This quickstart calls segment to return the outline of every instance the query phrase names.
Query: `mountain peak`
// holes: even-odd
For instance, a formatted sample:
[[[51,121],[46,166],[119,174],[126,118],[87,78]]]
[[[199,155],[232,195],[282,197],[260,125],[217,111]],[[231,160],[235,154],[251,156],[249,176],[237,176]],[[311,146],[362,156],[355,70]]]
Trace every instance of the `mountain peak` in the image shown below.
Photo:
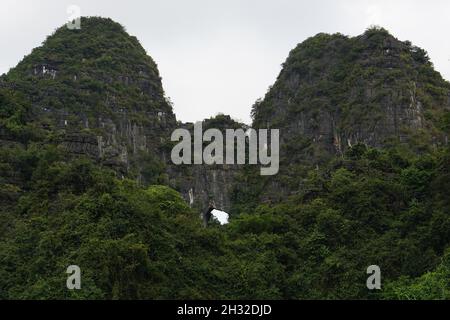
[[[83,74],[97,75],[94,77],[109,81],[120,76],[129,77],[133,74],[144,76],[158,82],[160,79],[156,64],[151,57],[147,55],[145,50],[134,36],[130,36],[120,24],[108,18],[93,17],[83,18],[81,20],[81,29],[72,30],[63,25],[44,41],[43,45],[35,49],[19,63],[17,67],[11,70],[8,75],[11,78],[27,75],[39,75],[43,73],[55,76],[63,76],[78,77]]]
[[[340,153],[355,144],[361,143],[376,147],[385,146],[393,140],[414,145],[430,146],[445,140],[438,128],[440,117],[450,109],[450,86],[433,67],[425,50],[412,45],[409,41],[400,41],[383,28],[376,27],[367,29],[361,36],[349,37],[338,33],[333,35],[321,33],[302,42],[290,53],[275,84],[268,92],[264,100],[257,103],[253,108],[254,126],[259,127],[269,126],[282,129],[286,142],[297,137],[302,137],[313,143],[304,145],[320,149],[308,154],[328,154]]]
[[[136,169],[136,160],[149,155],[155,155],[153,160],[157,163],[156,152],[168,136],[176,122],[171,104],[166,100],[157,66],[135,37],[129,35],[121,25],[110,19],[97,17],[81,18],[81,29],[69,29],[66,25],[59,28],[5,76],[0,86],[12,88],[23,95],[30,103],[31,107],[27,115],[35,127],[40,128],[46,132],[43,136],[49,139],[57,138],[62,146],[71,154],[79,155],[83,154],[116,168],[121,172],[133,171],[134,176],[139,176],[142,168]]]
[[[121,25],[108,18],[94,17],[82,17],[81,22],[81,29],[70,29],[65,25],[59,28],[43,42],[42,46],[36,48],[5,76],[5,80],[29,92],[39,87],[48,94],[44,97],[40,92],[36,92],[38,96],[44,98],[54,95],[55,90],[76,91],[73,95],[77,102],[83,101],[88,90],[90,95],[105,95],[110,98],[123,98],[129,101],[133,97],[134,103],[122,103],[140,109],[148,109],[148,104],[157,101],[161,102],[156,108],[166,112],[171,112],[171,106],[164,101],[164,92],[162,88],[161,80],[156,64],[141,45],[136,37],[129,35]],[[54,104],[56,108],[68,107],[66,102],[53,100],[46,104],[46,109]],[[98,105],[98,101],[90,101],[83,103],[89,106]],[[144,98],[149,97],[152,101]]]

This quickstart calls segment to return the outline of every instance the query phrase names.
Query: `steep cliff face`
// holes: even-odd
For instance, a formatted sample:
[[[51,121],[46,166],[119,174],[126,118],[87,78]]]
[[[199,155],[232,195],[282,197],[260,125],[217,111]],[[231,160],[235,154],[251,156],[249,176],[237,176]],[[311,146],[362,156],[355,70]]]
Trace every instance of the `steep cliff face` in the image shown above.
[[[205,210],[210,202],[214,202],[215,209],[216,208],[230,213],[232,206],[231,199],[236,177],[243,166],[226,164],[222,165],[204,165],[183,165],[179,166],[171,165],[168,166],[168,174],[170,178],[170,184],[180,191],[191,206],[202,212]],[[225,129],[240,129],[247,130],[247,125],[234,121],[230,116],[220,114],[216,116],[202,121],[202,125],[203,131],[213,128],[221,131],[225,138]],[[194,135],[194,124],[190,123],[182,124],[182,127],[190,131],[192,138]]]
[[[170,185],[180,192],[191,207],[196,209],[197,211],[202,212],[207,209],[210,202],[214,202],[214,207],[225,212],[230,212],[232,207],[231,196],[236,175],[239,171],[238,166],[228,165],[195,165],[193,166],[187,166],[182,169],[179,167],[170,167],[168,171],[170,179]]]
[[[123,175],[128,175],[148,183],[157,183],[161,178],[156,169],[152,170],[148,168],[149,164],[163,163],[167,155],[164,146],[170,139],[170,134],[177,123],[171,107],[165,98],[156,64],[146,53],[137,40],[126,33],[122,26],[108,19],[98,18],[83,18],[81,30],[70,30],[64,26],[59,29],[7,74],[1,86],[23,93],[31,103],[28,119],[38,127],[50,134],[46,137],[66,149],[71,155],[85,155],[113,168]]]
[[[260,166],[171,165],[169,135],[176,126],[192,130],[193,124],[176,123],[170,104],[166,102],[155,64],[132,37],[110,19],[83,19],[82,31],[60,29],[6,76],[0,76],[0,299],[354,299],[449,299],[450,247],[450,152],[448,147],[425,150],[446,143],[445,134],[450,134],[449,86],[433,69],[422,50],[400,42],[382,30],[371,30],[353,40],[340,35],[319,35],[306,41],[292,52],[272,90],[254,107],[255,127],[280,128],[282,137],[280,172],[277,176],[260,176]],[[197,213],[204,212],[211,200],[218,208],[232,213],[230,226],[203,228]],[[367,291],[365,269],[374,262],[382,266],[383,292]],[[203,121],[203,129],[247,128],[227,116],[221,115]],[[66,290],[66,271],[68,264],[82,268],[82,290]],[[181,192],[194,210],[190,209],[177,192],[165,186],[145,184],[169,184]],[[360,143],[391,148],[368,148]]]
[[[230,193],[235,168],[230,167],[194,165],[182,167],[173,165],[170,158],[171,148],[170,136],[174,129],[180,127],[192,129],[192,125],[177,123],[171,104],[165,97],[157,67],[154,61],[146,53],[136,38],[127,34],[122,26],[109,19],[99,18],[82,18],[80,30],[70,30],[64,26],[60,28],[6,75],[0,79],[0,98],[9,94],[20,95],[22,99],[21,105],[27,105],[20,117],[33,133],[33,139],[60,147],[71,157],[87,156],[100,165],[107,166],[116,171],[119,177],[126,177],[138,180],[143,184],[166,184],[177,189],[191,206],[203,211],[212,200],[216,203],[216,207],[227,211],[230,207]],[[15,134],[0,124],[0,139],[3,145],[27,142],[25,131]],[[18,117],[12,112],[3,116]],[[215,125],[223,125],[220,121],[216,119]],[[206,119],[205,128],[212,121]],[[232,120],[225,116],[227,125]],[[17,111],[18,106],[10,106]]]
[[[433,67],[425,51],[407,42],[401,42],[381,28],[372,28],[359,36],[352,38],[339,34],[319,34],[306,40],[291,51],[274,85],[270,88],[265,97],[254,105],[252,112],[255,127],[280,129],[280,171],[277,176],[268,178],[256,178],[257,173],[250,170],[240,175],[235,187],[233,203],[237,208],[251,202],[278,201],[305,188],[303,182],[309,169],[320,167],[336,156],[340,157],[350,148],[358,144],[374,147],[404,146],[415,152],[421,152],[447,143],[448,138],[444,132],[442,120],[450,109],[450,86]]]
[[[290,54],[275,84],[269,91],[263,101],[257,103],[253,109],[254,125],[261,127],[267,126],[282,129],[281,136],[285,144],[299,144],[299,138],[306,138],[311,144],[306,141],[303,156],[311,155],[320,159],[321,153],[340,154],[353,145],[361,143],[377,147],[385,146],[394,140],[413,144],[417,135],[422,136],[424,144],[439,144],[446,140],[437,130],[438,120],[444,111],[450,109],[450,85],[434,70],[424,50],[413,46],[408,42],[400,42],[384,29],[368,29],[363,35],[351,38],[338,34],[333,35],[319,34],[298,45]]]
[[[382,29],[370,29],[360,36],[351,38],[338,34],[332,35],[320,34],[307,40],[292,50],[277,80],[263,100],[256,103],[252,111],[254,120],[253,128],[280,128],[281,150],[280,173],[274,177],[261,177],[254,168],[244,168],[237,166],[210,166],[206,165],[174,166],[170,158],[171,146],[170,135],[177,126],[192,129],[192,124],[177,123],[172,107],[165,97],[157,67],[136,39],[126,33],[122,26],[108,19],[98,18],[83,18],[81,30],[71,30],[61,27],[5,76],[0,79],[0,98],[2,105],[2,121],[0,125],[0,138],[2,145],[27,144],[27,140],[36,140],[63,148],[71,157],[87,156],[102,165],[110,167],[120,176],[136,179],[144,184],[167,184],[180,191],[191,206],[203,211],[212,200],[218,208],[229,212],[241,202],[279,200],[301,188],[304,175],[309,169],[345,152],[350,147],[359,143],[380,147],[398,143],[407,144],[418,151],[448,142],[440,127],[440,120],[450,108],[450,86],[433,68],[425,51],[407,42],[401,42]],[[204,121],[204,129],[211,127],[222,129],[244,127],[224,115]],[[18,132],[18,122],[26,125]]]

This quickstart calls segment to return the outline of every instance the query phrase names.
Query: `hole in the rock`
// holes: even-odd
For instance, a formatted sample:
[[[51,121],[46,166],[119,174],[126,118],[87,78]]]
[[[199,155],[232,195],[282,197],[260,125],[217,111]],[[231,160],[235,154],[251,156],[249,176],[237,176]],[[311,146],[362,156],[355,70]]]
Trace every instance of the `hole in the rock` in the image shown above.
[[[218,220],[221,225],[224,225],[229,223],[229,214],[223,211],[222,211],[215,209],[211,212],[213,219]]]

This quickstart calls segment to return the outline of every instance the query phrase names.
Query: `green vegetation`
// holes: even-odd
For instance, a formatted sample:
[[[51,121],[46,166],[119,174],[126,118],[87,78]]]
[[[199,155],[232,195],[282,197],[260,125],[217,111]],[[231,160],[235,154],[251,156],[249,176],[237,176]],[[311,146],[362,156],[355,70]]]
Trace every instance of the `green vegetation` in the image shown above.
[[[391,37],[384,29],[371,29],[359,38],[321,34],[306,41],[292,52],[277,82],[263,101],[258,101],[253,110],[256,126],[279,125],[282,129],[282,170],[277,177],[260,177],[255,167],[243,166],[235,179],[231,221],[225,227],[213,222],[207,229],[203,227],[197,211],[189,207],[178,192],[168,187],[171,167],[157,153],[137,148],[130,160],[128,173],[90,156],[86,148],[77,153],[68,153],[58,139],[68,131],[78,132],[78,137],[110,138],[107,126],[93,125],[98,117],[116,119],[124,109],[132,113],[130,123],[147,124],[155,131],[145,133],[158,142],[163,138],[164,125],[154,119],[157,112],[172,112],[163,95],[156,66],[135,39],[127,35],[121,26],[109,20],[92,18],[82,21],[84,29],[74,32],[61,28],[6,76],[0,79],[0,299],[450,299],[450,149],[438,140],[450,132],[449,112],[444,108],[448,85],[437,75],[423,50],[404,42],[392,69],[385,68],[386,39]],[[406,130],[407,143],[394,139],[377,148],[356,142],[337,153],[320,142],[333,143],[329,136],[313,138],[296,131],[302,112],[310,112],[306,122],[321,133],[326,112],[339,113],[338,133],[351,133],[357,123],[362,127],[382,119],[387,97],[415,89],[407,80],[412,78],[417,82],[416,98],[422,102],[427,123],[421,130]],[[82,290],[66,289],[66,268],[70,265],[81,266]],[[382,290],[371,291],[366,288],[367,268],[379,264],[382,274]],[[233,128],[242,126],[224,114],[205,121],[205,127]],[[131,154],[138,135],[131,125],[122,131],[131,142],[125,145]],[[397,97],[394,102],[411,103],[409,96]],[[170,152],[170,142],[161,141],[161,148]],[[62,129],[58,123],[62,119],[71,122]],[[88,128],[79,124],[87,119],[91,124]],[[48,72],[41,74],[43,64]],[[170,181],[175,186],[181,181]]]
[[[281,203],[256,205],[249,211],[243,210],[225,226],[213,225],[206,229],[202,227],[197,213],[192,211],[178,193],[164,186],[143,187],[130,180],[118,180],[114,173],[83,158],[67,161],[61,151],[51,146],[43,148],[32,144],[26,149],[19,147],[2,147],[1,157],[2,179],[1,183],[0,284],[0,299],[132,299],[189,298],[334,299],[364,298],[449,299],[448,259],[450,222],[448,197],[450,153],[448,149],[415,157],[397,150],[382,151],[358,145],[351,149],[343,159],[335,160],[328,167],[310,172],[302,192]],[[382,271],[383,291],[373,294],[365,288],[366,268],[372,264],[380,265]],[[82,291],[70,291],[65,288],[65,270],[71,263],[82,267]],[[13,179],[23,182],[21,187],[11,183]]]
[[[44,122],[53,130],[59,129],[61,118],[71,114],[71,130],[79,130],[85,127],[85,119],[112,116],[118,110],[133,119],[134,123],[143,123],[151,117],[142,117],[143,113],[152,111],[154,118],[158,111],[171,112],[171,108],[165,100],[161,85],[161,80],[155,63],[146,53],[136,38],[127,34],[122,26],[109,19],[93,17],[81,19],[83,27],[79,30],[70,30],[64,26],[56,30],[54,34],[48,37],[41,47],[35,49],[4,77],[4,81],[17,91],[25,92],[36,109],[35,121],[39,126]]]

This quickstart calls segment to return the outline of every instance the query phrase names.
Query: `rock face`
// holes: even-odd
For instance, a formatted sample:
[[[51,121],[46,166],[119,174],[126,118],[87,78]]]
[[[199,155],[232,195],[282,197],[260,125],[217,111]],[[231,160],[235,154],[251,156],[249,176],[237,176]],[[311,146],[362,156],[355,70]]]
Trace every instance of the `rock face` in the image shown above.
[[[29,118],[32,123],[46,132],[46,143],[55,143],[66,150],[68,157],[87,156],[93,160],[116,171],[119,177],[126,177],[138,180],[143,184],[167,184],[179,190],[191,206],[203,211],[208,205],[210,200],[214,200],[218,209],[230,209],[230,193],[232,182],[233,170],[229,168],[202,166],[179,167],[172,164],[170,159],[171,147],[170,136],[175,128],[189,126],[177,122],[170,103],[165,97],[157,67],[136,39],[125,32],[122,26],[108,19],[98,18],[82,18],[82,30],[70,30],[65,27],[60,28],[5,76],[0,86],[22,93],[30,103]]]
[[[328,162],[331,158],[342,155],[348,149],[358,143],[373,147],[384,147],[401,144],[419,152],[424,149],[447,143],[448,139],[440,128],[440,121],[450,109],[450,85],[434,69],[425,51],[407,42],[399,41],[383,29],[374,28],[357,37],[352,38],[339,34],[319,34],[306,40],[291,51],[274,85],[270,88],[265,97],[254,105],[252,112],[254,127],[280,129],[280,173],[271,179],[261,179],[240,191],[245,195],[249,194],[259,202],[279,200],[304,188],[302,181],[308,171]],[[260,190],[256,196],[252,189]]]
[[[120,25],[108,19],[98,18],[82,18],[82,30],[72,30],[62,27],[49,37],[42,46],[36,49],[5,77],[5,85],[23,93],[31,102],[32,122],[56,136],[56,141],[72,155],[86,155],[104,165],[110,166],[121,174],[130,176],[148,183],[154,183],[159,179],[158,175],[149,176],[144,174],[147,165],[143,159],[150,158],[156,163],[163,162],[166,156],[164,145],[170,140],[170,135],[176,124],[176,119],[171,106],[165,98],[156,64],[146,53],[135,37],[129,36]]]
[[[291,52],[276,82],[267,94],[264,100],[257,103],[253,109],[254,123],[257,128],[267,126],[281,129],[281,134],[284,144],[301,144],[299,139],[304,138],[310,141],[313,145],[305,143],[303,155],[320,158],[320,153],[340,154],[353,145],[361,143],[377,147],[385,146],[393,140],[408,143],[419,133],[426,135],[434,132],[427,143],[440,143],[445,140],[435,131],[436,121],[442,111],[449,109],[450,86],[434,71],[425,51],[412,45],[408,42],[401,42],[382,29],[371,29],[359,37],[351,38],[338,34],[332,35],[320,34],[305,41]]]
[[[214,202],[216,208],[222,211],[230,212],[232,207],[231,196],[236,175],[239,171],[238,166],[227,166],[229,165],[219,166],[195,165],[184,169],[174,168],[168,173],[171,179],[171,185],[181,192],[184,197],[189,204],[201,212],[203,212],[210,201]]]
[[[70,30],[65,27],[60,28],[5,76],[0,79],[0,88],[21,94],[28,105],[26,120],[44,133],[40,138],[46,143],[54,143],[65,149],[70,157],[87,156],[100,164],[114,169],[119,176],[135,179],[144,184],[166,184],[181,192],[190,205],[203,212],[212,200],[218,209],[230,212],[233,206],[233,195],[246,186],[254,187],[247,179],[241,180],[243,169],[237,166],[176,166],[171,163],[170,155],[173,144],[170,140],[171,134],[176,127],[192,128],[192,124],[177,123],[171,104],[165,97],[157,67],[136,39],[125,32],[122,26],[108,19],[98,18],[82,18],[82,30]],[[437,124],[442,112],[450,109],[450,87],[433,68],[425,52],[407,42],[400,42],[384,30],[373,29],[358,37],[351,38],[341,35],[320,34],[305,41],[291,52],[276,82],[263,100],[256,103],[253,109],[254,127],[281,129],[281,164],[279,176],[265,179],[258,176],[253,179],[259,185],[252,192],[261,194],[261,201],[270,201],[274,194],[285,195],[296,190],[302,178],[295,171],[299,165],[311,166],[320,163],[358,143],[364,143],[371,146],[385,146],[393,140],[416,145],[445,143],[446,139],[440,132]],[[204,130],[208,127],[222,129],[244,127],[225,115],[204,121]],[[6,135],[0,126],[0,140],[4,143],[18,143]],[[282,179],[289,180],[290,184],[280,183]]]
[[[214,202],[216,208],[226,212],[230,212],[232,207],[231,199],[231,195],[234,189],[235,179],[240,172],[241,166],[235,165],[228,165],[184,165],[178,166],[172,165],[168,165],[168,172],[170,179],[170,184],[181,192],[190,205],[203,212],[210,202]],[[203,131],[213,128],[221,130],[225,137],[225,129],[241,129],[246,130],[247,126],[232,120],[230,116],[222,115],[217,115],[216,117],[203,120],[202,125]],[[193,123],[182,124],[183,128],[189,130],[193,138]]]

